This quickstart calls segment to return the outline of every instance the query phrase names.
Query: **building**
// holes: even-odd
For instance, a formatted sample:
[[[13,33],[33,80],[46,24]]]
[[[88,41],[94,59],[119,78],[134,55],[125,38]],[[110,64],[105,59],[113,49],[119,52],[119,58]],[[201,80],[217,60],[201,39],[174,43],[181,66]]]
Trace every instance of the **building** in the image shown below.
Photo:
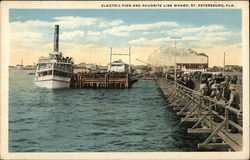
[[[90,72],[90,68],[89,70],[88,68],[79,66],[80,67],[76,66],[75,65],[73,72],[76,73],[82,72],[89,73]]]
[[[95,64],[91,64],[93,63],[89,64],[85,64],[85,67],[92,71],[95,71],[97,69],[97,65]]]
[[[181,69],[181,71],[183,71],[185,73],[196,72],[198,71],[203,72],[207,71],[208,67],[208,63],[177,63],[177,68]]]
[[[36,65],[27,65],[22,69],[27,70],[36,70]]]
[[[242,72],[242,66],[236,65],[226,65],[225,67],[225,71],[230,72]]]
[[[76,67],[83,67],[87,68],[91,70],[95,70],[97,66],[97,65],[90,63],[92,64],[83,63],[79,63],[81,64],[77,64]]]
[[[16,69],[21,69],[19,70],[23,69],[23,65],[21,65],[17,64],[16,67]]]
[[[223,71],[223,67],[217,66],[213,66],[213,67],[209,69],[209,71],[214,72],[222,72]]]
[[[129,65],[125,63],[120,60],[119,61],[115,61],[109,64],[108,65],[108,72],[112,72],[125,73],[129,71]]]
[[[106,66],[97,66],[97,67],[96,71],[102,73],[108,72],[107,71],[108,67]]]
[[[98,65],[92,64],[81,63],[74,66],[74,73],[83,72],[88,72],[86,73],[91,72],[96,72],[97,66]]]
[[[8,66],[9,69],[12,70],[16,69],[16,67],[14,66]]]

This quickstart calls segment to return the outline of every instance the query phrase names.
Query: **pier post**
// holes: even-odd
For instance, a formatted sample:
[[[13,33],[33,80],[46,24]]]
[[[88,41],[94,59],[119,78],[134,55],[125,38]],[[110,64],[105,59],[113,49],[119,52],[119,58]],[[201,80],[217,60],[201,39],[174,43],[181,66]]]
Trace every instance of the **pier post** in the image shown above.
[[[209,113],[209,114],[210,128],[213,129],[213,125],[212,114],[212,108],[211,101],[208,101]]]
[[[109,73],[105,73],[105,88],[108,88],[109,75]]]
[[[226,129],[226,133],[228,133],[229,129],[228,120],[229,122],[229,114],[228,116],[229,112],[226,106],[225,108],[225,121]]]
[[[128,88],[129,86],[129,74],[126,74],[126,79],[125,88]]]
[[[80,85],[80,76],[81,75],[77,74],[77,87],[81,86]]]
[[[79,77],[80,81],[79,79],[80,84],[80,88],[82,88],[82,76],[80,75]]]

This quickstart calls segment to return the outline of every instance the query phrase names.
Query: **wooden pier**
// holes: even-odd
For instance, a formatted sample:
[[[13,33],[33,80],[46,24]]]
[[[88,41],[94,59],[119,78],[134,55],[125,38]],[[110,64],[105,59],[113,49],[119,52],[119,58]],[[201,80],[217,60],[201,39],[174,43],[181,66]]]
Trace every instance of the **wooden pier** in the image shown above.
[[[111,73],[77,73],[72,76],[71,83],[71,87],[74,88],[110,88],[123,89],[128,88],[137,80],[130,77],[130,74],[126,73],[115,73],[109,72]]]
[[[157,82],[159,86],[165,95],[170,103],[169,107],[176,111],[178,116],[182,116],[181,122],[189,122],[193,123],[193,126],[187,130],[188,133],[193,134],[199,133],[200,134],[209,135],[205,141],[198,144],[198,149],[203,150],[217,150],[224,149],[238,151],[242,151],[243,147],[242,136],[242,113],[238,110],[234,108],[225,105],[223,101],[216,101],[216,100],[206,96],[204,96],[199,92],[190,89],[173,81],[171,81],[164,79],[158,79]],[[237,114],[241,120],[237,124],[229,119],[229,114]],[[234,127],[238,129],[238,133],[230,133],[230,127]]]

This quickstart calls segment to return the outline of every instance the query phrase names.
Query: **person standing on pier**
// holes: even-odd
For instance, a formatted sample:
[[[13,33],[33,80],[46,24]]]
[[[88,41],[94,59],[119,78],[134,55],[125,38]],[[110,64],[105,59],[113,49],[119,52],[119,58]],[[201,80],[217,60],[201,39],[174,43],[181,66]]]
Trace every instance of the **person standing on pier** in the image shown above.
[[[211,99],[212,98],[216,97],[217,93],[216,85],[214,84],[213,84],[210,89],[211,93],[210,94]]]
[[[178,83],[185,86],[185,82],[184,84],[185,80],[183,76],[182,78],[179,74],[177,77],[177,83]]]
[[[236,75],[234,77],[233,75],[231,82],[232,84],[236,84],[237,83],[237,79],[238,79]]]
[[[230,82],[231,84],[231,80],[230,76],[226,76],[225,79],[225,83],[229,84]]]
[[[222,87],[222,99],[226,102],[228,102],[230,98],[231,89],[230,91],[229,87],[229,83],[226,81],[221,83]]]
[[[205,96],[209,96],[210,95],[210,91],[209,87],[208,82],[206,79],[202,79],[200,86],[200,92]]]
[[[214,83],[214,82],[212,78],[208,78],[208,85],[210,89],[211,89],[211,88]]]
[[[185,75],[185,77],[183,77],[183,84],[186,88],[187,87],[187,83],[188,79]]]
[[[191,77],[188,77],[186,84],[188,88],[192,89],[193,91],[195,87],[195,84],[193,80],[192,81]]]
[[[227,105],[234,108],[238,110],[240,110],[240,98],[239,94],[236,91],[236,86],[235,84],[231,84],[229,87],[230,91],[231,89],[230,97],[229,101],[225,104]],[[234,113],[229,111],[229,120],[233,121],[234,123],[238,124],[238,121],[237,114]],[[239,131],[234,127],[232,127],[231,131],[232,133],[236,133]]]

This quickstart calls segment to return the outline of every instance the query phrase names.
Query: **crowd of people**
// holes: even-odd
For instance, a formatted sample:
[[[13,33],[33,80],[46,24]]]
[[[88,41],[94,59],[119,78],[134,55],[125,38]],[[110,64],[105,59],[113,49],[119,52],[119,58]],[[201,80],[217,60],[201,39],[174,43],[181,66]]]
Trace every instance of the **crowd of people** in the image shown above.
[[[202,83],[200,89],[201,93],[206,96],[208,96],[212,98],[214,98],[219,101],[219,100],[223,100],[224,101],[226,106],[229,106],[234,108],[238,110],[240,110],[240,97],[237,91],[236,90],[236,86],[237,80],[233,79],[229,76],[227,76],[223,79],[225,80],[220,82],[221,83],[216,83],[216,79],[212,78],[205,79],[200,83]],[[234,123],[239,124],[238,116],[236,113],[229,111],[229,119],[234,122]],[[238,131],[235,127],[230,126],[231,130],[230,132],[235,133],[239,132]],[[224,109],[222,108],[217,109],[217,111],[222,112],[224,112]]]
[[[178,76],[177,74],[176,82],[193,90],[195,90],[194,89],[199,91],[205,96],[216,99],[218,101],[222,100],[223,101],[224,101],[226,106],[229,106],[234,108],[238,110],[240,110],[240,97],[236,90],[237,78],[232,77],[228,76],[224,77],[221,75],[222,76],[203,77],[199,77],[192,75],[179,74]],[[235,123],[238,124],[238,117],[237,113],[229,112],[229,119]],[[232,132],[238,132],[236,128],[232,127]],[[168,79],[174,80],[173,76],[167,76]],[[220,112],[224,112],[224,108],[222,111],[221,108],[217,111]],[[198,86],[196,85],[201,84]]]

